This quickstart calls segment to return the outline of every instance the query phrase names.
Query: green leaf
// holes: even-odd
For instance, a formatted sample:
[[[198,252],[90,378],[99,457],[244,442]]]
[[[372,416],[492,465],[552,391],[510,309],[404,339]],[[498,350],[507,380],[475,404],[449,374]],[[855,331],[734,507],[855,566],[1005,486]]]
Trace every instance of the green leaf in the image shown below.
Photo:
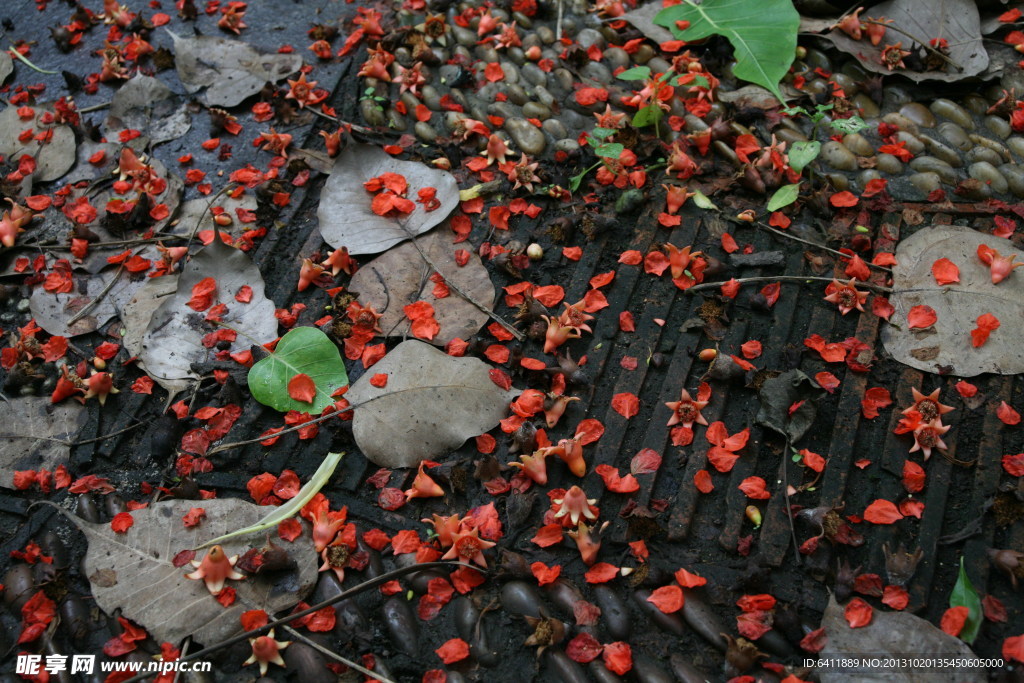
[[[647,80],[651,75],[651,69],[646,66],[638,66],[626,70],[617,75],[616,78],[627,81]]]
[[[969,644],[973,643],[977,636],[983,619],[982,603],[980,597],[974,588],[965,570],[963,559],[961,556],[959,575],[950,597],[949,606],[954,607],[963,606],[968,608],[969,615],[959,636],[961,640]]]
[[[718,208],[711,199],[698,189],[696,189],[693,194],[692,199],[698,207],[707,210],[718,210]]]
[[[846,134],[858,133],[868,127],[864,120],[855,115],[845,119],[833,119],[830,124],[833,130]]]
[[[804,168],[818,157],[821,147],[821,143],[817,141],[798,141],[793,143],[788,154],[789,164],[792,169],[800,174]]]
[[[348,384],[347,374],[337,346],[320,329],[313,327],[297,327],[285,334],[278,343],[274,352],[251,367],[248,374],[248,384],[253,397],[259,402],[282,412],[293,410],[317,415],[334,402],[332,394],[338,389]],[[299,402],[288,394],[288,384],[298,374],[308,375],[314,382],[316,394],[312,403]]]
[[[655,124],[661,120],[663,113],[660,107],[656,104],[652,104],[644,107],[637,111],[633,118],[632,123],[634,127],[639,128]]]
[[[784,99],[778,84],[785,75],[794,59],[800,18],[791,0],[760,0],[756,5],[738,0],[705,0],[699,5],[693,4],[692,0],[683,0],[682,4],[666,8],[655,16],[654,23],[669,29],[676,38],[692,42],[713,35],[723,35],[734,46],[734,55],[737,61],[734,71],[735,76],[765,87],[783,103]],[[688,21],[691,25],[685,30],[678,30],[676,21]]]
[[[594,149],[594,153],[598,156],[618,159],[624,150],[624,146],[619,143],[605,143],[598,146]]]
[[[619,131],[613,128],[608,128],[596,127],[588,134],[588,143],[593,145],[595,141],[602,141]]]
[[[795,202],[799,193],[799,183],[782,186],[776,191],[769,200],[766,209],[770,212],[783,208]]]
[[[344,454],[342,451],[337,453],[329,453],[308,482],[301,488],[296,496],[288,500],[280,506],[274,508],[256,524],[246,527],[212,539],[194,549],[197,550],[221,543],[229,539],[263,531],[273,528],[281,522],[299,513],[302,508],[315,496],[331,477]],[[298,328],[302,329],[316,329],[314,328]]]

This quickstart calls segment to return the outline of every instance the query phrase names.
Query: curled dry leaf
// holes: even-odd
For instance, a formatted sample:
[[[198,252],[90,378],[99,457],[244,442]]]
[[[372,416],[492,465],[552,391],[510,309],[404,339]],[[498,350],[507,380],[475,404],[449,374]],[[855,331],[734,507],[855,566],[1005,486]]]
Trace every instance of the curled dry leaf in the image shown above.
[[[0,52],[0,84],[2,84],[13,71],[13,60],[7,52]]]
[[[386,387],[372,386],[370,373],[365,374],[353,384],[346,397],[354,406],[353,431],[357,443],[367,458],[381,467],[413,467],[424,459],[439,459],[469,438],[483,433],[492,428],[505,416],[509,401],[519,392],[514,389],[507,391],[500,388],[491,379],[488,366],[477,358],[454,358],[421,341],[407,340],[399,345],[374,366],[374,373],[386,373],[389,377]]]
[[[251,343],[265,343],[275,339],[277,331],[274,303],[265,296],[263,279],[257,267],[246,254],[215,239],[187,264],[180,276],[175,294],[166,298],[152,316],[143,338],[140,359],[148,374],[169,392],[177,391],[199,376],[192,369],[191,364],[213,358],[214,350],[203,345],[203,338],[208,334],[222,328],[205,321],[205,315],[190,308],[188,304],[193,295],[193,287],[206,278],[213,278],[216,282],[211,304],[225,303],[228,309],[221,317],[223,323],[239,333],[229,350],[235,352],[248,349]],[[252,288],[252,299],[246,304],[236,301],[234,295],[244,284]]]
[[[49,293],[40,286],[34,289],[30,298],[30,309],[37,323],[50,334],[71,337],[95,331],[118,314],[122,306],[128,303],[145,284],[144,280],[133,280],[116,268],[109,268],[96,274],[73,274],[74,287],[70,293]],[[99,301],[86,314],[70,325],[70,321],[98,297]]]
[[[311,591],[317,578],[317,559],[308,527],[304,524],[304,533],[291,542],[275,537],[274,542],[289,554],[296,563],[295,568],[280,573],[250,576],[228,584],[237,592],[237,601],[229,607],[222,606],[209,592],[203,582],[186,578],[189,568],[173,566],[172,560],[178,552],[199,546],[209,539],[258,522],[266,512],[266,508],[236,499],[203,500],[206,519],[196,527],[186,528],[181,520],[196,502],[185,500],[163,501],[131,513],[134,523],[126,533],[118,534],[107,524],[93,524],[68,514],[64,514],[87,538],[88,548],[83,564],[84,575],[89,579],[97,605],[109,615],[119,608],[123,616],[142,626],[159,642],[177,643],[190,634],[196,642],[211,644],[242,632],[240,617],[244,611],[260,608],[270,614],[291,608]],[[229,557],[247,551],[254,539],[226,540],[222,547]]]
[[[191,117],[185,105],[173,91],[157,78],[138,73],[119,88],[112,98],[108,116],[105,123],[109,138],[115,139],[113,133],[126,129],[142,130],[152,146],[184,136],[191,127]]]
[[[766,426],[783,435],[788,435],[792,443],[798,441],[812,425],[816,416],[816,401],[824,394],[823,390],[802,371],[793,369],[765,381],[759,391],[760,409],[756,417],[757,423]],[[797,409],[792,409],[795,404]]]
[[[467,339],[478,331],[488,320],[488,316],[453,290],[446,297],[438,299],[433,295],[435,284],[430,279],[421,277],[428,267],[411,241],[391,249],[359,269],[352,278],[349,290],[358,293],[360,302],[383,312],[379,326],[388,336],[406,336],[409,332],[409,321],[404,313],[402,304],[422,300],[434,306],[434,316],[441,329],[430,342],[442,347],[455,337]],[[471,253],[466,264],[460,267],[455,261],[455,252],[464,245],[452,244],[446,230],[442,229],[416,239],[418,245],[437,268],[442,277],[477,302],[489,309],[494,308],[495,290],[482,261],[476,253]]]
[[[970,377],[985,373],[1016,374],[1024,371],[1024,349],[1013,334],[1000,334],[1003,330],[996,330],[982,347],[973,348],[970,331],[977,326],[977,317],[988,312],[1005,323],[1020,319],[1024,312],[1024,277],[1017,272],[996,285],[992,283],[989,268],[978,258],[977,247],[984,244],[1005,254],[1021,254],[1011,241],[958,226],[936,226],[921,230],[899,243],[896,255],[897,265],[893,267],[893,293],[889,298],[896,311],[889,319],[897,324],[886,325],[881,336],[886,349],[896,360],[917,369],[935,373],[940,367],[956,375]],[[950,259],[959,270],[959,282],[944,286],[938,285],[932,272],[933,263],[942,258]],[[911,329],[906,322],[911,311],[920,305],[934,309],[937,318],[933,325],[924,329]]]
[[[819,654],[821,658],[866,656],[877,657],[911,657],[923,652],[940,653],[945,657],[977,659],[970,647],[957,638],[948,635],[929,622],[914,615],[903,611],[894,612],[874,610],[870,625],[850,629],[844,616],[844,608],[831,597],[821,623],[827,635],[827,642]],[[949,683],[980,683],[988,679],[980,663],[976,667],[951,668],[923,673],[913,668],[895,669],[886,672],[885,680],[900,683],[944,682]],[[839,683],[851,680],[851,674],[858,680],[871,680],[872,670],[852,671],[848,669],[834,670],[819,668],[818,673],[822,683]]]
[[[459,190],[454,177],[446,171],[432,168],[418,162],[395,159],[377,147],[369,145],[350,145],[339,155],[322,192],[318,213],[320,231],[325,241],[335,248],[347,247],[352,255],[379,253],[414,236],[425,232],[444,221],[459,203]],[[404,176],[409,185],[405,196],[415,200],[420,189],[431,187],[436,189],[436,197],[440,204],[436,209],[427,212],[423,204],[417,202],[412,212],[400,218],[392,218],[378,215],[371,210],[371,195],[363,188],[363,183],[384,173],[394,173]]]
[[[18,397],[2,403],[5,425],[0,430],[0,487],[11,488],[14,471],[46,469],[50,471],[67,459],[70,451],[68,444],[50,440],[72,441],[87,421],[87,413],[84,406],[75,401],[67,401],[53,406],[48,397]],[[39,437],[33,439],[20,437]]]
[[[882,63],[881,54],[885,46],[902,43],[903,48],[915,50],[920,47],[906,48],[915,41],[894,29],[899,28],[911,35],[925,39],[944,38],[948,43],[949,58],[962,68],[962,72],[945,61],[940,67],[926,71],[917,71],[901,68],[895,71],[914,81],[936,80],[954,82],[978,75],[988,67],[989,57],[983,44],[978,8],[974,0],[889,0],[867,10],[861,19],[882,18],[893,21],[876,47],[866,36],[858,41],[837,28],[823,35],[841,50],[856,57],[866,70],[883,74],[893,73]]]
[[[208,106],[232,107],[239,104],[246,98],[260,91],[267,82],[276,83],[299,70],[303,61],[299,54],[262,54],[244,42],[217,37],[182,38],[169,31],[174,41],[175,60],[178,76],[189,91],[194,93],[205,87],[205,101]]]
[[[51,110],[42,105],[32,108],[35,113],[35,118],[31,120],[22,120],[18,113],[21,108],[11,106],[0,113],[0,154],[16,163],[24,154],[35,158],[36,168],[33,177],[36,181],[47,182],[55,180],[63,176],[75,162],[76,154],[76,143],[74,133],[70,126],[59,124],[44,125],[39,119]],[[41,144],[33,138],[23,143],[18,137],[27,129],[32,129],[37,135],[52,130],[52,138],[45,144]]]

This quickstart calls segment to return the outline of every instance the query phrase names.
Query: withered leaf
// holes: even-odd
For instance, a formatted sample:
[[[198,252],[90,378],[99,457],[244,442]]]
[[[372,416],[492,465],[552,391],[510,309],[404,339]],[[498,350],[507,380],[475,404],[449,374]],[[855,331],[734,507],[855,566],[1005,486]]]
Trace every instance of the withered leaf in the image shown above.
[[[32,396],[13,398],[2,403],[4,426],[0,428],[0,486],[11,489],[14,471],[46,469],[50,471],[69,458],[70,448],[65,442],[73,441],[87,420],[87,412],[83,406],[72,399],[56,405],[51,403],[49,397]]]

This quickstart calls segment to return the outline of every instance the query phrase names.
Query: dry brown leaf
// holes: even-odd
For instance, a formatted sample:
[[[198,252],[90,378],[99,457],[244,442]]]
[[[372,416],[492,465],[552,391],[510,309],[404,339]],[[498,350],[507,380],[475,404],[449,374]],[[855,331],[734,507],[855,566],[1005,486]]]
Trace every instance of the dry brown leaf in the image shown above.
[[[866,10],[860,19],[892,19],[892,28],[888,28],[878,46],[873,46],[866,36],[857,41],[837,28],[821,36],[829,40],[839,49],[856,57],[864,68],[872,72],[884,74],[896,73],[917,82],[932,80],[953,82],[976,76],[988,67],[989,57],[983,44],[977,5],[973,0],[889,0]],[[920,40],[943,38],[949,42],[949,58],[960,66],[962,71],[946,64],[943,69],[923,72],[901,69],[891,71],[882,63],[881,54],[885,46],[901,43],[904,50],[920,49],[920,44],[911,49],[914,39],[894,29],[900,29]]]
[[[421,460],[440,458],[463,443],[467,439],[485,432],[495,426],[506,415],[509,402],[519,391],[501,389],[490,378],[488,365],[476,358],[451,357],[423,341],[408,340],[400,344],[354,383],[345,396],[354,405],[353,432],[357,443],[367,459],[382,467],[415,467]],[[372,375],[381,373],[389,375],[387,385],[381,389],[369,383]]]
[[[4,416],[4,425],[0,430],[0,487],[12,488],[14,471],[46,469],[52,472],[56,466],[66,461],[71,447],[66,442],[73,441],[88,418],[84,406],[75,401],[67,401],[53,406],[48,397],[15,397],[8,401],[0,401],[0,409]]]
[[[122,306],[134,297],[146,280],[131,279],[127,273],[109,267],[97,274],[73,274],[74,287],[71,293],[48,293],[41,287],[36,287],[30,297],[30,309],[39,326],[51,334],[70,337],[93,332],[118,314]],[[70,320],[93,302],[98,296],[99,300],[88,313],[69,325]]]
[[[177,644],[190,635],[199,643],[209,645],[242,632],[240,615],[247,610],[262,609],[270,614],[293,607],[313,589],[318,573],[318,564],[308,525],[303,521],[303,534],[290,543],[274,535],[273,542],[288,552],[297,565],[294,569],[274,574],[252,576],[228,583],[237,593],[236,603],[225,608],[210,594],[203,581],[185,578],[193,566],[176,567],[171,563],[177,553],[196,547],[218,536],[256,523],[267,513],[267,508],[236,499],[213,499],[201,501],[179,500],[163,501],[130,513],[134,523],[125,533],[115,533],[108,524],[93,524],[70,515],[65,515],[87,538],[88,548],[83,564],[83,572],[90,582],[97,605],[109,614],[119,609],[123,616],[144,627],[156,641]],[[249,547],[264,545],[265,537],[254,536],[224,542],[223,547],[228,556],[244,553]],[[182,517],[193,507],[202,507],[207,515],[195,528],[185,529]],[[198,551],[195,559],[201,560],[204,552]]]
[[[894,290],[889,298],[895,310],[881,335],[886,349],[896,360],[920,370],[935,373],[941,365],[955,375],[970,377],[983,373],[1015,374],[1024,372],[1024,346],[1020,345],[1018,332],[1024,312],[1024,273],[1017,271],[997,285],[992,284],[989,269],[977,256],[977,247],[984,243],[1004,255],[1015,254],[1021,260],[1021,254],[1010,241],[958,226],[934,226],[922,229],[900,242],[895,255],[897,265],[893,267]],[[996,316],[1002,324],[982,347],[973,348],[969,331],[977,327],[976,319],[986,312]],[[939,258],[948,258],[959,268],[960,282],[946,286],[938,286],[930,269]],[[938,319],[933,328],[913,330],[907,326],[907,314],[916,305],[927,305],[935,310]]]
[[[69,126],[60,124],[43,125],[40,118],[51,110],[44,105],[32,108],[36,116],[29,120],[22,120],[18,112],[23,108],[10,106],[0,113],[0,154],[16,163],[24,155],[32,156],[36,161],[36,169],[32,177],[38,182],[48,182],[60,178],[71,168],[76,158],[76,144],[74,132]],[[23,142],[18,138],[25,129],[32,129],[36,135],[52,130],[52,138],[44,145],[33,139]]]
[[[387,336],[405,336],[409,334],[409,320],[404,316],[403,305],[420,300],[426,301],[433,305],[440,330],[431,343],[442,347],[455,337],[467,339],[478,331],[490,317],[453,290],[448,296],[440,299],[434,297],[433,292],[435,285],[428,277],[435,271],[426,264],[411,241],[393,248],[361,267],[352,278],[349,289],[359,295],[360,302],[383,312],[380,322],[381,329]],[[454,253],[465,245],[451,243],[451,234],[443,228],[416,239],[418,244],[446,281],[452,283],[474,300],[489,309],[493,308],[495,297],[494,287],[480,258],[476,253],[471,253],[465,266],[459,266],[455,261]]]
[[[422,234],[444,221],[459,203],[459,190],[454,177],[446,171],[432,168],[418,162],[395,159],[379,148],[371,145],[350,145],[338,156],[333,169],[322,191],[318,213],[320,231],[325,241],[335,248],[347,247],[352,255],[379,253],[416,235]],[[437,209],[428,212],[419,202],[411,213],[401,219],[379,216],[371,210],[372,195],[364,189],[363,183],[386,172],[396,173],[405,177],[408,183],[407,197],[415,201],[421,188],[434,187],[440,204]]]
[[[259,92],[267,82],[276,83],[297,72],[302,65],[302,57],[298,54],[262,54],[244,42],[218,37],[208,37],[182,38],[169,31],[174,41],[175,60],[178,76],[189,91],[194,93],[205,87],[205,103],[210,106],[232,107],[241,103],[244,99]]]

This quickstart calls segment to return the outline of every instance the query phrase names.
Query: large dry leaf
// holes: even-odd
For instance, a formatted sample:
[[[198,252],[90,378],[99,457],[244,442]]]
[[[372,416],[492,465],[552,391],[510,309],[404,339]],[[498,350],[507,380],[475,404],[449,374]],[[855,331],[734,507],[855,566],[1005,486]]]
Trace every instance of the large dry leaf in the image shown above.
[[[360,302],[383,312],[380,322],[381,328],[387,336],[406,336],[409,332],[409,321],[404,314],[403,306],[422,299],[433,305],[440,330],[431,342],[442,347],[455,337],[467,339],[478,331],[490,317],[453,290],[447,297],[439,299],[433,295],[435,284],[428,277],[436,270],[426,264],[413,242],[409,241],[390,250],[359,269],[352,278],[349,289],[359,295]],[[495,297],[494,287],[478,255],[472,252],[466,265],[460,267],[455,261],[455,252],[464,246],[451,243],[451,236],[443,228],[415,240],[446,282],[452,283],[468,296],[488,309],[493,309]]]
[[[634,26],[649,39],[658,44],[674,40],[674,36],[668,29],[654,23],[655,16],[664,9],[662,2],[648,2],[647,4],[624,14],[621,18]]]
[[[864,627],[850,628],[844,617],[844,609],[831,596],[822,621],[827,637],[827,643],[820,653],[821,658],[886,658],[941,657],[959,660],[977,660],[971,648],[957,638],[947,634],[929,622],[907,612],[874,610],[871,623]],[[822,683],[845,683],[849,681],[883,681],[889,683],[981,683],[987,680],[986,672],[980,662],[975,666],[923,669],[891,667],[882,669],[866,667],[856,671],[845,668],[834,672],[820,667],[817,672]]]
[[[191,93],[206,87],[205,100],[208,106],[231,107],[239,104],[246,98],[259,92],[267,82],[276,83],[299,70],[302,65],[302,57],[297,54],[262,54],[244,42],[215,37],[182,38],[170,32],[174,42],[175,60],[178,76]]]
[[[202,197],[183,202],[177,218],[177,229],[186,234],[215,229],[222,233],[228,234],[235,238],[239,237],[247,230],[254,227],[255,223],[243,223],[239,218],[238,211],[255,212],[258,207],[257,198],[248,191],[236,198],[227,193],[214,198]],[[217,208],[222,210],[233,220],[229,226],[214,225],[214,212]]]
[[[193,287],[205,278],[212,277],[217,282],[212,304],[225,303],[228,309],[221,319],[223,323],[239,333],[230,350],[234,352],[248,349],[252,343],[267,343],[277,336],[277,322],[274,303],[265,296],[264,283],[258,268],[246,254],[215,239],[188,263],[179,277],[176,293],[166,299],[153,314],[143,339],[140,357],[149,375],[169,392],[177,391],[199,376],[191,368],[193,363],[212,359],[216,350],[203,346],[203,337],[219,328],[205,321],[205,313],[197,312],[187,305],[192,296]],[[235,300],[235,295],[245,284],[252,288],[251,302],[245,305]]]
[[[33,175],[34,179],[41,182],[48,182],[62,177],[74,164],[76,157],[76,144],[74,132],[69,126],[60,124],[43,124],[40,120],[47,112],[52,113],[50,109],[44,106],[32,108],[36,116],[28,120],[22,120],[18,113],[22,108],[11,106],[0,113],[0,155],[11,159],[15,164],[24,155],[32,156],[36,161],[36,169]],[[41,144],[34,139],[23,142],[18,138],[22,132],[29,129],[33,130],[35,136],[52,130],[52,136],[48,142]]]
[[[354,406],[353,431],[357,443],[366,457],[379,466],[394,468],[416,466],[421,460],[439,458],[462,444],[466,439],[483,433],[495,426],[506,414],[509,402],[519,391],[506,391],[491,381],[488,365],[476,358],[458,358],[450,356],[428,344],[417,340],[408,340],[400,344],[353,384],[346,397]],[[374,374],[388,374],[388,382],[382,389],[369,382]]]
[[[146,282],[122,308],[120,312],[120,317],[123,328],[122,342],[131,356],[139,356],[143,350],[142,344],[144,335],[155,312],[167,298],[176,292],[179,276],[175,274],[154,278],[148,278]],[[144,367],[144,363],[139,361],[140,366]]]
[[[395,159],[376,146],[366,145],[350,145],[339,155],[322,192],[318,212],[319,228],[324,240],[334,248],[347,247],[351,254],[375,254],[422,233],[443,222],[459,203],[459,190],[454,177],[446,171],[429,167],[418,162]],[[419,202],[411,213],[401,219],[379,216],[371,210],[371,195],[363,187],[364,182],[386,172],[396,173],[405,177],[408,182],[407,198],[415,200],[420,189],[434,187],[440,207],[428,212]]]
[[[13,71],[13,60],[7,52],[2,52],[0,55],[0,83],[3,83]]]
[[[54,406],[48,397],[33,397],[15,397],[9,401],[0,401],[0,409],[4,417],[4,426],[0,428],[0,486],[11,489],[14,471],[46,469],[52,472],[55,467],[67,460],[70,449],[66,442],[73,441],[88,417],[84,406],[72,400]]]
[[[152,146],[183,137],[191,127],[191,117],[184,102],[161,81],[156,78],[139,73],[121,86],[113,96],[108,117],[105,123],[108,133],[107,138],[115,139],[114,132],[126,129],[141,130]]]
[[[978,75],[988,67],[989,57],[983,44],[978,9],[974,0],[889,0],[865,11],[861,18],[884,18],[893,20],[892,26],[901,29],[905,34],[889,28],[878,46],[872,46],[866,36],[858,41],[837,29],[822,35],[842,50],[856,57],[865,69],[882,74],[896,73],[917,82],[932,80],[953,82]],[[909,48],[914,42],[906,33],[923,39],[944,38],[949,42],[949,58],[963,69],[961,71],[946,63],[942,69],[923,72],[901,69],[891,71],[882,63],[881,51],[888,45],[901,42],[904,50],[920,49],[919,45]]]
[[[214,499],[200,501],[180,500],[164,501],[131,513],[134,523],[125,533],[115,533],[108,524],[93,524],[69,515],[69,519],[84,533],[88,541],[88,549],[83,564],[84,575],[89,579],[97,605],[109,614],[120,608],[123,616],[143,626],[156,641],[177,644],[190,635],[199,643],[209,645],[242,632],[240,615],[247,610],[262,609],[270,614],[293,607],[314,587],[318,565],[308,526],[303,522],[303,534],[290,544],[274,534],[273,542],[285,550],[297,564],[295,569],[275,574],[250,576],[243,580],[227,582],[236,590],[237,598],[232,606],[225,608],[210,594],[203,581],[189,579],[184,575],[193,570],[192,565],[177,568],[171,562],[177,553],[199,546],[205,541],[257,522],[268,512],[267,508],[236,499]],[[251,536],[224,542],[223,547],[230,557],[265,543],[265,537]],[[195,528],[185,529],[182,518],[193,507],[203,507],[207,516]],[[196,555],[197,560],[204,556],[201,550]]]
[[[94,274],[73,274],[73,291],[66,293],[48,293],[40,286],[35,288],[30,298],[30,309],[39,326],[51,334],[70,337],[93,332],[118,314],[122,307],[135,296],[136,292],[145,284],[145,279],[108,266],[107,270]],[[71,325],[69,321],[90,305],[90,310]]]
[[[893,268],[894,284],[890,301],[896,309],[883,331],[882,339],[886,349],[896,360],[920,370],[935,373],[942,369],[958,376],[969,377],[988,372],[1011,374],[1024,373],[1024,345],[1020,344],[1019,335],[1024,318],[1024,273],[1016,272],[997,285],[992,284],[989,269],[977,256],[977,246],[984,243],[1004,255],[1016,254],[1019,262],[1022,255],[1010,241],[963,227],[937,226],[921,230],[899,244],[896,254],[897,265]],[[972,347],[970,331],[976,327],[977,317],[989,312],[1000,320],[1001,327],[993,332],[986,343],[978,348]],[[960,269],[960,282],[945,287],[937,285],[931,271],[933,263],[941,258],[948,258]],[[932,328],[911,330],[907,323],[908,312],[916,305],[928,305],[936,311],[937,321]]]

